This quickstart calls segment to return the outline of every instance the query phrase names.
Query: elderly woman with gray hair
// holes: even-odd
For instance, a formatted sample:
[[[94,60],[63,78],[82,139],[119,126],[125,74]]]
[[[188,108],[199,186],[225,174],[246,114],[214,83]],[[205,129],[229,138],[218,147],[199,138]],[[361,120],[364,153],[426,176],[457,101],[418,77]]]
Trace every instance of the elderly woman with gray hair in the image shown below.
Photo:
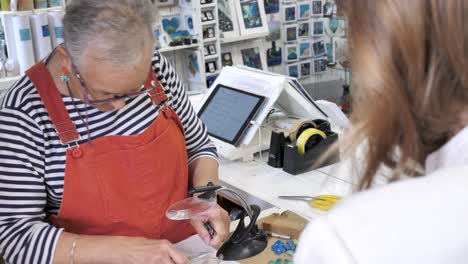
[[[226,238],[229,225],[228,214],[217,205],[202,218],[184,222],[167,220],[164,214],[169,205],[185,198],[189,187],[205,185],[218,180],[218,167],[216,150],[206,133],[206,128],[196,115],[174,70],[158,52],[153,50],[154,45],[151,28],[154,16],[152,5],[149,0],[74,0],[68,2],[64,22],[64,43],[58,47],[46,58],[28,70],[25,75],[9,89],[0,105],[0,251],[7,263],[188,263],[187,257],[176,250],[172,244],[197,233],[210,245],[218,245]],[[211,236],[204,226],[208,221],[216,232]]]

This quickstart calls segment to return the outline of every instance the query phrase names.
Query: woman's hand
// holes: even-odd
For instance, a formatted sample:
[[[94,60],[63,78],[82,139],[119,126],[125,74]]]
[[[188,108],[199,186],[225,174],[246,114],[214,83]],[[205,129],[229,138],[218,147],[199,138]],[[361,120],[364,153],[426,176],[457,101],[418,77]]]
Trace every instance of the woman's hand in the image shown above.
[[[206,244],[216,247],[221,245],[226,239],[229,233],[230,221],[229,217],[227,212],[218,205],[216,204],[205,213],[201,216],[193,219],[191,219],[191,223],[197,232],[200,237],[204,240]],[[213,238],[211,238],[210,233],[204,225],[204,223],[209,223],[213,228],[215,232]]]
[[[187,257],[176,249],[173,244],[166,240],[155,240],[143,238],[137,238],[121,237],[117,239],[115,247],[116,252],[121,251],[117,254],[119,259],[115,259],[114,263],[131,264],[151,263],[166,264],[188,264],[189,262]]]

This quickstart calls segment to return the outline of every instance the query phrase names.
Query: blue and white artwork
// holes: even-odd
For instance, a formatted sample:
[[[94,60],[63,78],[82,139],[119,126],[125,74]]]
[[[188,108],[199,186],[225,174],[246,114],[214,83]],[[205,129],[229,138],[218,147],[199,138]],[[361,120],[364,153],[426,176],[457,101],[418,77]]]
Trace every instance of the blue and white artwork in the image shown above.
[[[251,1],[241,2],[241,7],[244,24],[246,29],[250,29],[262,27],[263,25],[263,21],[262,21],[258,3],[257,0],[249,0]]]
[[[266,15],[267,14],[271,14],[280,12],[279,11],[279,0],[264,0],[265,8]]]

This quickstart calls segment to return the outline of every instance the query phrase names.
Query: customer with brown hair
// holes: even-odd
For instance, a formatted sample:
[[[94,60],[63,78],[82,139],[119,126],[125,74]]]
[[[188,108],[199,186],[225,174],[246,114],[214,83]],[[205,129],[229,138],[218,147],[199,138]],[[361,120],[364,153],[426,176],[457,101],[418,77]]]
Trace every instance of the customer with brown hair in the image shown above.
[[[363,153],[365,162],[359,185],[360,190],[370,189],[379,171],[385,166],[393,171],[390,184],[369,190],[344,200],[326,216],[312,221],[302,235],[294,263],[373,263],[451,263],[468,263],[468,204],[468,73],[466,64],[468,60],[468,0],[413,0],[409,1],[389,0],[347,0],[345,8],[350,28],[350,46],[353,76],[353,129],[347,142],[342,147],[350,153]],[[411,177],[402,181],[403,175]]]

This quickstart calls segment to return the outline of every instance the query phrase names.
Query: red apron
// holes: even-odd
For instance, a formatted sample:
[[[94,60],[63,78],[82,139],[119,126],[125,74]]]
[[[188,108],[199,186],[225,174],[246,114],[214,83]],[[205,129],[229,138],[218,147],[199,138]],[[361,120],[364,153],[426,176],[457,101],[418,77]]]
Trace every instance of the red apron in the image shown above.
[[[165,211],[173,203],[187,197],[188,183],[188,167],[184,133],[182,125],[176,113],[168,106],[161,107],[160,114],[143,133],[130,136],[107,136],[93,140],[91,144],[76,145],[79,136],[48,70],[43,62],[39,62],[25,73],[36,86],[63,145],[71,146],[66,150],[66,165],[64,181],[64,189],[61,207],[57,216],[53,215],[48,219],[51,223],[71,233],[93,235],[135,236],[156,239],[167,239],[174,243],[184,239],[196,233],[188,221],[171,221],[165,217]],[[165,102],[167,98],[161,85],[157,81],[157,87],[150,95],[155,106]]]

